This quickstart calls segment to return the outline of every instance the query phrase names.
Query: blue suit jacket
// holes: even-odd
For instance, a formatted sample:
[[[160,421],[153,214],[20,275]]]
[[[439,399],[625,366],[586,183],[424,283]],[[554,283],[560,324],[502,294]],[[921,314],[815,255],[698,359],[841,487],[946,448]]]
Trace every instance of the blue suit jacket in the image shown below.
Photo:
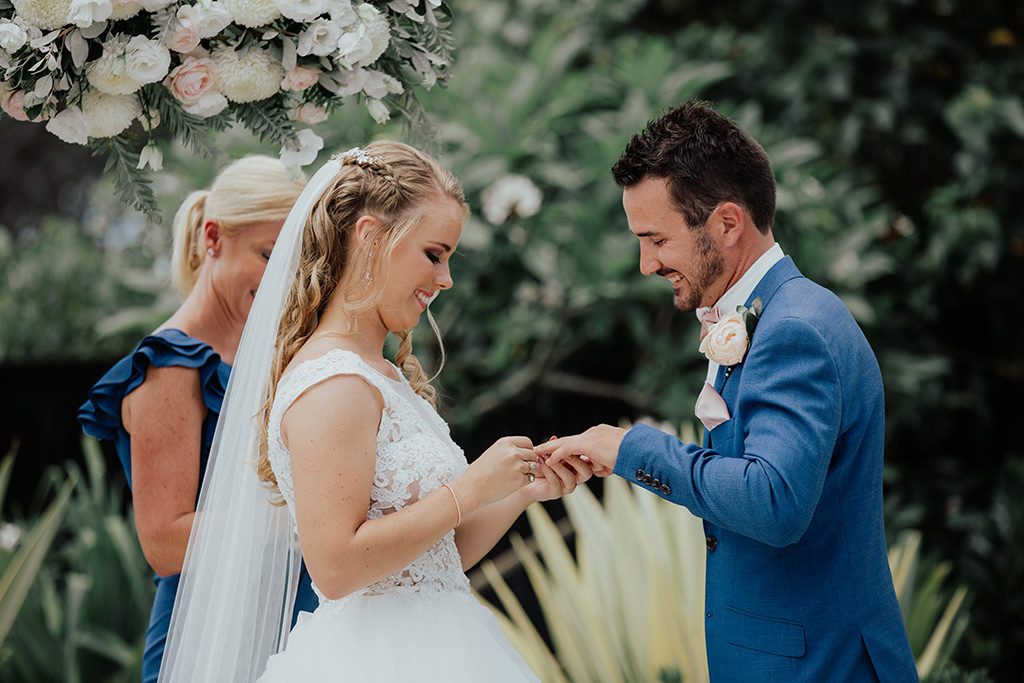
[[[704,520],[707,548],[705,627],[711,681],[880,681],[899,683],[918,680],[888,565],[883,523],[882,488],[884,421],[882,380],[875,356],[857,324],[837,296],[802,276],[788,256],[776,264],[756,287],[747,304],[760,297],[764,306],[745,360],[730,371],[719,369],[716,386],[729,408],[731,419],[705,434],[703,446],[684,442],[645,425],[632,428],[620,446],[615,473],[691,510]]]

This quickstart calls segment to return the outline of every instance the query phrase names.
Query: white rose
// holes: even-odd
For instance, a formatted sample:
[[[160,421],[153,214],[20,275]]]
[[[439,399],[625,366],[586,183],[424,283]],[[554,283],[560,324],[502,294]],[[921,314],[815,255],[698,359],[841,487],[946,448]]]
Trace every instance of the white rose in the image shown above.
[[[28,34],[21,26],[7,19],[0,20],[0,48],[12,54],[22,48],[28,40]]]
[[[89,121],[85,114],[77,107],[70,107],[55,115],[46,125],[46,130],[66,142],[83,145],[87,144],[88,140]]]
[[[712,326],[700,344],[699,351],[712,361],[724,366],[732,366],[741,363],[748,349],[749,343],[745,322],[741,313],[734,313],[722,318]]]
[[[358,16],[353,8],[350,0],[336,0],[330,3],[329,15],[333,21],[341,27],[347,27],[358,20]]]
[[[322,138],[309,129],[305,129],[298,132],[295,143],[286,142],[280,153],[280,159],[287,168],[295,168],[311,164],[315,161],[318,153],[323,147],[324,143]]]
[[[199,28],[200,38],[205,39],[215,36],[225,29],[231,22],[231,15],[219,2],[212,0],[202,0],[193,6],[196,11],[195,20]]]
[[[72,0],[69,13],[69,21],[80,28],[86,28],[95,23],[103,22],[110,18],[113,8],[110,0]]]
[[[297,65],[287,72],[281,83],[281,89],[291,91],[301,91],[313,86],[318,82],[321,71],[315,68],[301,65]]]
[[[196,49],[199,45],[201,38],[200,26],[201,22],[201,11],[195,7],[186,5],[179,8],[165,39],[165,43],[169,49],[181,53],[189,53]]]
[[[341,29],[333,21],[325,19],[318,19],[309,24],[306,30],[300,34],[297,51],[297,55],[304,56],[311,54],[319,56],[325,56],[330,54],[338,48],[338,43],[341,36]]]
[[[340,39],[338,45],[338,54],[352,66],[360,65],[367,66],[375,62],[385,52],[390,41],[390,27],[386,18],[371,5],[363,3],[356,11],[358,22],[347,29],[344,35]]]
[[[108,94],[120,95],[133,93],[141,87],[139,81],[129,74],[126,65],[126,50],[128,43],[128,37],[122,34],[109,37],[103,44],[103,52],[99,58],[87,64],[86,71],[90,84],[97,89]]]
[[[157,41],[139,35],[134,37],[128,42],[126,50],[126,71],[129,76],[141,84],[153,83],[161,80],[167,75],[171,60],[171,56],[168,48]]]
[[[293,119],[299,122],[314,125],[327,120],[329,116],[325,108],[308,101],[296,109],[293,114]]]
[[[274,3],[282,15],[291,20],[303,22],[309,22],[319,17],[328,11],[333,3],[328,0],[274,0]]]

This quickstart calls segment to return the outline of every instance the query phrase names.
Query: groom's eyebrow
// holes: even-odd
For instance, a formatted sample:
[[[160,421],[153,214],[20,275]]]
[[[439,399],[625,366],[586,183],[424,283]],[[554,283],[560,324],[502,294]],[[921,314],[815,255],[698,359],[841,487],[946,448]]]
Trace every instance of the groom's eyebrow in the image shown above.
[[[645,231],[641,232],[634,233],[638,238],[651,237],[657,237],[661,234],[653,231]]]

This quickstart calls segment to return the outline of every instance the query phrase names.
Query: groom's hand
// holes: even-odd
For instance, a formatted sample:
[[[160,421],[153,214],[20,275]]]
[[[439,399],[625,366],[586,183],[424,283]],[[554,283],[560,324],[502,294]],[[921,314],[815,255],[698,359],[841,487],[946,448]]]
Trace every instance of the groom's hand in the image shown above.
[[[573,455],[582,458],[591,463],[595,477],[609,476],[614,469],[618,454],[619,447],[627,430],[604,424],[592,427],[579,435],[557,439],[535,446],[534,451],[550,465],[573,459]]]

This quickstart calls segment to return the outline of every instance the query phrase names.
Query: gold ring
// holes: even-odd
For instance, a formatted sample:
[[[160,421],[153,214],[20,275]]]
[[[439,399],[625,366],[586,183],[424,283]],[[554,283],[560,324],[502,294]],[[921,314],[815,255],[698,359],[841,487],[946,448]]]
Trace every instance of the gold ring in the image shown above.
[[[530,473],[526,476],[528,476],[528,480],[531,484],[534,482],[536,477],[533,473]]]

